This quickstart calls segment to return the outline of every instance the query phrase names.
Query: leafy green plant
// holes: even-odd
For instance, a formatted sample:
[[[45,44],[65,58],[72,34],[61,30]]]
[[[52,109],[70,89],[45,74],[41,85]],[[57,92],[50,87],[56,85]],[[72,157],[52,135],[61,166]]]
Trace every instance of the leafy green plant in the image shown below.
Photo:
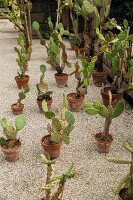
[[[131,154],[131,161],[117,159],[109,158],[105,158],[110,162],[112,162],[118,164],[128,164],[130,165],[130,169],[128,174],[121,180],[116,190],[115,189],[115,194],[117,194],[117,196],[124,187],[126,190],[126,198],[129,200],[133,200],[133,143],[127,142],[128,141],[124,142],[124,144],[123,144],[125,149]]]
[[[25,119],[24,115],[18,115],[15,119],[14,124],[15,122],[15,126],[13,125],[9,122],[8,121],[6,118],[2,118],[2,120],[0,122],[3,129],[3,133],[4,137],[0,137],[0,145],[2,146],[6,146],[8,148],[13,147],[18,144],[20,140],[17,137],[18,132],[23,129],[26,124],[26,117]]]
[[[50,158],[48,157],[43,156],[45,155],[41,155],[42,159],[42,161],[47,167],[47,176],[45,185],[42,186],[41,189],[45,190],[45,194],[44,199],[46,198],[48,200],[60,200],[62,199],[65,186],[65,184],[67,180],[72,178],[73,176],[74,178],[74,172],[73,165],[69,167],[66,171],[61,174],[62,175],[52,177],[54,161],[50,160]]]
[[[75,75],[75,77],[77,80],[76,94],[75,98],[77,98],[81,97],[82,94],[83,96],[87,94],[87,88],[89,84],[89,80],[90,78],[95,65],[96,59],[97,61],[97,56],[94,56],[91,61],[90,63],[84,59],[85,58],[81,56],[79,57],[81,61],[81,67],[77,61],[75,65],[75,69],[71,74],[70,72],[70,76],[73,75]]]
[[[113,110],[112,103],[112,95],[110,91],[108,92],[109,98],[109,103],[108,108],[103,105],[98,101],[96,100],[93,102],[89,102],[85,103],[84,108],[85,112],[89,115],[97,115],[97,114],[106,119],[105,120],[104,130],[102,131],[101,138],[104,141],[108,141],[109,133],[109,129],[113,119],[117,118],[118,117],[123,113],[124,109],[124,103],[123,101],[119,101],[114,109]]]
[[[50,135],[50,142],[54,143],[54,144],[58,143],[62,141],[66,144],[69,144],[70,140],[69,134],[70,136],[70,134],[74,128],[75,119],[73,114],[69,111],[67,109],[67,101],[65,96],[63,96],[63,107],[60,116],[60,118],[56,117],[56,115],[53,111],[49,111],[47,105],[48,104],[44,101],[42,102],[42,106],[44,111],[45,117],[50,120],[51,120],[51,124],[48,124],[48,131]]]
[[[40,82],[36,84],[37,94],[37,99],[42,101],[43,100],[47,100],[51,99],[51,96],[53,92],[51,91],[47,91],[48,89],[48,84],[44,82],[44,78],[46,70],[46,66],[44,65],[40,65],[40,70],[41,74],[40,78]],[[44,91],[45,89],[45,93]]]
[[[20,68],[20,72],[18,72],[18,75],[20,79],[24,78],[25,76],[25,69],[24,69],[29,59],[30,59],[29,54],[31,53],[32,49],[32,48],[33,47],[29,46],[28,50],[26,49],[25,44],[25,37],[23,33],[20,33],[17,39],[17,44],[18,42],[19,47],[15,47],[14,49],[17,53],[18,55],[18,59],[17,57],[16,61],[18,64]]]

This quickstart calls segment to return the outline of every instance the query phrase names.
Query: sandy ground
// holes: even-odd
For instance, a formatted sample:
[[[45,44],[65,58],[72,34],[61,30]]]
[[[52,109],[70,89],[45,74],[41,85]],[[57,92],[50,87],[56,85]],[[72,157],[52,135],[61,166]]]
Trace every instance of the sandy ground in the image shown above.
[[[113,200],[117,199],[113,192],[119,181],[127,172],[129,170],[129,166],[119,165],[108,163],[105,159],[104,155],[99,154],[95,149],[93,134],[98,130],[102,130],[104,122],[104,119],[99,116],[90,117],[82,111],[78,113],[74,113],[76,120],[75,128],[71,135],[71,141],[68,146],[63,145],[60,156],[56,161],[55,170],[58,174],[64,170],[68,166],[72,163],[74,163],[76,173],[75,178],[68,181],[66,185],[63,199],[70,200]],[[19,134],[23,142],[22,150],[18,161],[14,163],[10,163],[4,160],[3,155],[0,153],[0,200],[38,200],[45,194],[39,188],[45,181],[46,173],[46,169],[41,162],[40,156],[43,152],[40,142],[41,137],[47,134],[46,126],[48,121],[45,118],[43,114],[40,114],[36,103],[36,97],[35,86],[39,79],[39,68],[40,64],[45,64],[47,56],[45,48],[39,44],[39,40],[33,40],[33,51],[31,59],[29,63],[29,70],[27,74],[30,75],[30,86],[31,90],[24,101],[25,107],[24,113],[27,119],[27,125]],[[14,46],[16,46],[16,33],[13,31],[4,31],[0,33],[0,75],[1,79],[0,88],[0,120],[2,117],[6,117],[13,122],[15,116],[12,113],[10,107],[12,103],[15,103],[18,97],[18,90],[14,78],[18,70],[19,69],[15,60],[17,55],[14,51]],[[126,105],[125,111],[120,117],[113,121],[110,131],[114,136],[115,140],[108,156],[127,159],[130,159],[130,155],[126,152],[122,146],[123,141],[127,139],[133,139],[133,109]],[[49,89],[53,91],[53,108],[55,111],[59,111],[62,104],[62,93],[68,94],[70,92],[75,92],[76,81],[72,76],[69,80],[68,87],[57,89],[54,78],[54,70],[53,72],[48,64],[47,66],[46,81],[49,85]],[[85,101],[85,102],[97,99],[101,101],[100,88],[94,87],[91,81]],[[69,58],[73,63],[76,61],[74,52],[70,50],[69,42],[66,42]],[[8,24],[3,21],[0,21],[0,30],[2,31],[3,24],[7,30]],[[0,126],[0,131],[2,134],[2,129]]]

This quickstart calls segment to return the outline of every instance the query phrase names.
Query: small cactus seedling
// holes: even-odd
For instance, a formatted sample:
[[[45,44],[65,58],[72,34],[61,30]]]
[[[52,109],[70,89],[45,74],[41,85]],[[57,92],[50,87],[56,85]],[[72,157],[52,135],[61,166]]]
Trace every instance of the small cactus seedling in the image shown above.
[[[101,138],[103,141],[107,141],[108,139],[109,133],[109,129],[112,122],[112,119],[116,118],[122,114],[124,110],[124,103],[123,101],[119,101],[114,109],[113,108],[111,104],[112,104],[112,94],[109,90],[108,95],[109,93],[109,103],[108,108],[103,105],[98,101],[96,100],[93,102],[91,102],[85,103],[84,108],[85,112],[89,115],[95,115],[99,114],[101,116],[105,118],[105,122],[104,129],[102,133]]]
[[[70,140],[69,136],[72,131],[74,128],[75,119],[73,114],[69,111],[67,109],[67,101],[65,95],[64,97],[64,101],[63,110],[62,108],[60,119],[57,118],[55,113],[51,111],[48,110],[47,104],[44,100],[42,103],[42,105],[44,112],[46,118],[51,120],[51,124],[52,125],[48,124],[48,131],[51,136],[50,139],[51,142],[55,144],[61,142],[62,140],[65,144],[69,144]]]
[[[30,88],[28,86],[24,88],[20,91],[22,92],[19,92],[18,97],[19,97],[17,103],[18,106],[21,104],[22,100],[26,98],[26,94],[30,91]]]
[[[44,190],[45,190],[45,195],[44,199],[49,200],[62,200],[65,184],[67,180],[72,178],[73,176],[74,178],[74,172],[73,165],[68,168],[65,172],[58,176],[52,177],[53,167],[51,166],[55,163],[49,158],[47,158],[43,155],[42,154],[42,159],[43,163],[47,166],[47,176],[45,185],[40,188]],[[52,191],[53,189],[53,193]]]
[[[2,146],[6,146],[8,148],[13,147],[19,143],[19,139],[17,137],[17,133],[21,130],[23,129],[26,124],[26,119],[24,115],[18,115],[15,119],[15,126],[14,126],[9,122],[8,121],[6,118],[3,118],[1,121],[1,125],[3,129],[3,133],[5,137],[1,137],[0,140],[0,145]]]
[[[114,159],[110,158],[105,158],[110,162],[112,162],[118,164],[128,164],[130,165],[130,169],[128,174],[121,180],[115,192],[116,195],[120,194],[120,191],[123,189],[125,189],[125,196],[127,200],[133,200],[133,142],[132,144],[126,141],[125,143],[124,141],[124,145],[123,143],[125,149],[131,154],[131,161],[123,160]]]
[[[40,65],[40,70],[41,74],[40,78],[40,82],[36,84],[37,94],[37,99],[42,101],[45,100],[50,100],[51,98],[51,96],[53,92],[51,91],[47,91],[48,89],[48,84],[44,82],[44,78],[46,70],[46,66],[44,65]],[[46,92],[44,92],[45,89]]]
[[[20,33],[17,39],[17,42],[19,46],[19,47],[20,48],[16,47],[13,49],[17,52],[18,56],[18,59],[17,57],[16,61],[18,64],[20,68],[20,72],[18,72],[19,79],[20,77],[21,79],[25,77],[25,67],[27,63],[30,58],[29,55],[32,51],[32,49],[31,44],[28,49],[28,51],[25,46],[25,41],[26,39],[23,33]]]

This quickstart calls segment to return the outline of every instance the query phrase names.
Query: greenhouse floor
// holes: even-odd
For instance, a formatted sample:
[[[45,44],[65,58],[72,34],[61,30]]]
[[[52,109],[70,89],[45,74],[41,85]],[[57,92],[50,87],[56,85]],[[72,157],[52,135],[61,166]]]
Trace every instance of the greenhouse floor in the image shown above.
[[[62,103],[62,94],[65,93],[74,92],[76,87],[76,81],[74,77],[69,77],[68,87],[62,88],[57,88],[54,79],[54,72],[49,65],[45,63],[47,56],[45,47],[40,45],[39,40],[33,40],[33,51],[29,65],[29,70],[27,73],[30,77],[30,91],[24,101],[25,108],[24,113],[27,120],[27,125],[18,135],[22,140],[22,149],[19,160],[14,163],[10,163],[4,160],[3,154],[0,154],[0,200],[40,200],[44,195],[44,191],[40,190],[40,187],[45,183],[46,173],[46,168],[41,161],[41,156],[43,150],[40,144],[41,137],[47,134],[46,126],[48,121],[43,114],[40,114],[36,102],[36,91],[35,87],[40,75],[39,68],[40,64],[46,64],[47,70],[45,79],[49,86],[49,90],[53,90],[53,100],[54,98],[52,109],[57,113],[60,111]],[[66,200],[117,200],[118,198],[113,192],[121,178],[129,172],[129,165],[120,165],[109,163],[105,160],[105,155],[100,154],[96,151],[93,136],[96,131],[103,129],[104,119],[99,116],[88,116],[83,110],[74,114],[76,119],[75,128],[71,134],[71,141],[69,145],[63,145],[60,156],[56,160],[54,170],[56,175],[60,174],[64,170],[73,163],[75,168],[75,177],[67,182],[65,188],[63,199]],[[16,62],[17,55],[13,49],[17,45],[16,41],[17,33],[13,31],[2,31],[3,24],[6,21],[0,21],[0,73],[1,80],[0,89],[0,119],[6,117],[13,122],[15,116],[11,113],[11,104],[16,102],[18,97],[18,89],[14,79],[19,69]],[[109,154],[106,156],[130,160],[130,156],[127,151],[125,151],[122,145],[123,141],[133,139],[133,110],[127,103],[125,111],[119,118],[113,120],[110,131],[114,137],[114,142]],[[85,99],[85,102],[97,99],[101,101],[100,88],[95,87],[91,81],[88,89],[88,93]],[[69,60],[74,64],[76,60],[74,51],[70,50],[69,42],[65,41],[69,58]],[[69,72],[74,69],[66,69],[64,71]],[[0,126],[0,133],[2,133],[2,129]]]

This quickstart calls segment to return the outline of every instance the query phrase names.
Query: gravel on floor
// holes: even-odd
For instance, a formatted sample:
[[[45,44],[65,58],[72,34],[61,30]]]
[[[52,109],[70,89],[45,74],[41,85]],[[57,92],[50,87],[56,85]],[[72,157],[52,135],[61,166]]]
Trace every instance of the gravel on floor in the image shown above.
[[[47,130],[46,127],[48,120],[46,120],[43,114],[40,114],[36,103],[36,93],[35,86],[39,79],[40,74],[39,69],[40,64],[46,64],[47,66],[47,70],[45,80],[49,85],[49,89],[53,91],[53,109],[59,111],[62,104],[62,93],[68,94],[70,92],[74,92],[76,87],[76,81],[74,77],[70,77],[68,87],[62,88],[57,88],[54,79],[54,73],[48,64],[45,63],[47,57],[46,50],[43,46],[40,45],[39,40],[33,40],[33,51],[31,59],[29,63],[29,70],[27,74],[30,75],[30,87],[31,89],[24,101],[25,109],[24,113],[27,120],[27,125],[19,134],[23,142],[23,145],[19,160],[14,163],[10,163],[4,160],[3,154],[0,154],[0,200],[38,200],[43,196],[44,192],[40,190],[40,186],[45,182],[46,174],[46,167],[42,164],[40,156],[43,152],[40,142],[41,137],[47,134]],[[99,154],[95,149],[93,134],[98,130],[102,130],[104,122],[104,119],[99,116],[90,117],[83,111],[76,113],[74,113],[76,120],[75,128],[71,135],[71,143],[67,146],[63,144],[60,157],[56,159],[56,164],[54,168],[55,174],[60,174],[66,167],[74,163],[76,173],[75,177],[66,183],[66,185],[63,200],[117,200],[118,198],[113,192],[119,181],[127,172],[130,166],[118,165],[106,162],[104,155]],[[18,68],[16,61],[17,54],[15,53],[14,48],[17,45],[16,40],[16,33],[12,33],[0,32],[0,75],[1,79],[0,86],[0,119],[6,116],[9,120],[13,121],[15,117],[12,113],[10,107],[12,103],[15,103],[18,97],[18,90],[14,78],[17,74]],[[130,155],[124,149],[122,146],[123,141],[127,139],[133,139],[133,110],[130,106],[126,105],[125,112],[118,118],[114,120],[111,126],[110,131],[114,136],[115,139],[109,154],[107,155],[110,157],[115,157],[123,159],[130,159]],[[97,99],[101,101],[100,88],[95,87],[91,82],[84,102],[96,100]],[[73,64],[76,60],[74,51],[70,51],[70,44],[66,41],[67,51],[70,59]],[[71,69],[65,69],[66,72],[73,70]],[[2,133],[2,129],[0,126],[0,133]]]

